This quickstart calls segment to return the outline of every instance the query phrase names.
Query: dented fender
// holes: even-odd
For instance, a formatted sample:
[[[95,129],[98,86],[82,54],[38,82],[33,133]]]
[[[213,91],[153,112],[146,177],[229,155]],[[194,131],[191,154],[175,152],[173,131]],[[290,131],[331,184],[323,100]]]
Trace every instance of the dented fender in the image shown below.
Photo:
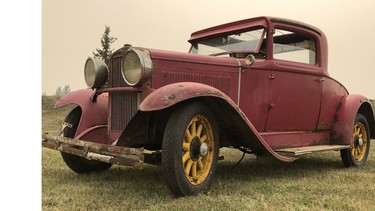
[[[181,82],[167,85],[156,90],[146,97],[139,107],[141,111],[153,111],[162,110],[173,106],[180,102],[195,98],[202,97],[209,97],[220,98],[224,100],[230,107],[234,108],[238,115],[244,122],[259,142],[263,148],[276,158],[282,161],[291,162],[295,160],[296,158],[291,157],[278,154],[270,147],[260,135],[251,122],[231,98],[221,91],[213,87],[203,84],[191,82]]]
[[[229,97],[219,90],[213,87],[203,84],[191,82],[182,82],[180,83],[176,83],[167,85],[160,88],[154,91],[144,99],[144,100],[140,105],[139,109],[142,111],[153,111],[165,109],[185,100],[194,98],[207,96],[216,97],[222,98],[228,101],[231,101],[231,104],[235,104]]]
[[[351,144],[353,137],[353,130],[355,118],[357,113],[362,113],[366,118],[368,122],[370,127],[370,131],[374,131],[374,118],[371,104],[369,100],[365,97],[361,95],[349,95],[342,98],[337,107],[334,119],[334,123],[333,125],[331,139],[333,144],[340,144],[347,145]],[[373,138],[375,134],[371,134]]]
[[[96,102],[91,102],[91,98],[95,93],[95,91],[88,89],[83,89],[85,90],[80,90],[69,93],[59,98],[54,107],[55,108],[60,108],[65,106],[69,104],[75,104],[81,107],[82,111],[80,122],[77,129],[76,136],[81,136],[80,134],[86,130],[92,127],[100,125],[107,125],[108,117],[108,94],[104,93],[98,96]]]

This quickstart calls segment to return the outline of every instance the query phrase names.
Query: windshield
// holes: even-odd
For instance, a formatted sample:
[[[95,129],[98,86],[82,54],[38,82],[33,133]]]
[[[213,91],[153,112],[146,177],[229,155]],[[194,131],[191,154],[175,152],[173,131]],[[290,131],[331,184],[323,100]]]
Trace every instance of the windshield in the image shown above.
[[[192,44],[192,47],[190,53],[204,55],[218,56],[219,55],[227,55],[235,53],[254,53],[259,51],[260,46],[261,42],[264,38],[265,34],[265,28],[260,29],[252,30],[241,32],[237,32],[234,34],[225,35],[203,40],[198,41]]]

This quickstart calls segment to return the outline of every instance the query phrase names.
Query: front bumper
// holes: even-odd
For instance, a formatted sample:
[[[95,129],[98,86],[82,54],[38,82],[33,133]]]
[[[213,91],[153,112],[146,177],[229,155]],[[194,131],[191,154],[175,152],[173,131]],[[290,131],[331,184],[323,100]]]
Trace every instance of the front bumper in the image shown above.
[[[80,140],[58,136],[43,135],[42,140],[42,146],[48,148],[71,154],[85,158],[89,160],[95,160],[103,162],[121,165],[128,166],[132,166],[138,168],[142,168],[144,163],[144,148],[133,148],[101,144]]]

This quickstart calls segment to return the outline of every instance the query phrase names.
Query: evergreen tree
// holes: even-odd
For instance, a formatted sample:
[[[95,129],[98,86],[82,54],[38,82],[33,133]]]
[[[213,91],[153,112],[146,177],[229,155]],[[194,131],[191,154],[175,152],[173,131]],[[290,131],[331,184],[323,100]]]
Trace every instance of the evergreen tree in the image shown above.
[[[56,89],[55,96],[58,96],[59,97],[64,95],[70,93],[71,89],[70,90],[70,85],[65,85],[64,88],[60,88],[62,87],[60,86]]]
[[[56,96],[62,96],[62,89],[60,85],[56,90],[55,95]]]
[[[96,49],[96,54],[94,51],[93,53],[94,57],[103,61],[108,65],[109,64],[109,60],[112,53],[112,49],[110,48],[112,43],[118,39],[114,37],[110,37],[109,34],[111,30],[109,26],[105,26],[105,30],[103,34],[101,39],[101,43],[102,49]]]
[[[63,96],[64,95],[70,93],[71,89],[70,90],[70,85],[65,85],[62,91]]]

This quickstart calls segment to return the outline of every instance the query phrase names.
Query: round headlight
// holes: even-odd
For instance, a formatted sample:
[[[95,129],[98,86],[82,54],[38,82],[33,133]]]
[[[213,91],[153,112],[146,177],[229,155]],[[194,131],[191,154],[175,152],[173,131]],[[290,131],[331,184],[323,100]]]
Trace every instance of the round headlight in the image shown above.
[[[149,75],[150,75],[152,68],[152,63],[151,59],[149,55],[139,50],[132,48],[131,48],[127,51],[126,51],[124,56],[122,60],[122,75],[127,84],[131,86],[135,86],[140,85],[145,81],[147,80]]]
[[[108,68],[106,64],[104,62],[91,57],[88,57],[88,58],[85,63],[84,72],[85,80],[88,87],[93,89],[94,88],[99,88],[107,82],[108,78]]]

